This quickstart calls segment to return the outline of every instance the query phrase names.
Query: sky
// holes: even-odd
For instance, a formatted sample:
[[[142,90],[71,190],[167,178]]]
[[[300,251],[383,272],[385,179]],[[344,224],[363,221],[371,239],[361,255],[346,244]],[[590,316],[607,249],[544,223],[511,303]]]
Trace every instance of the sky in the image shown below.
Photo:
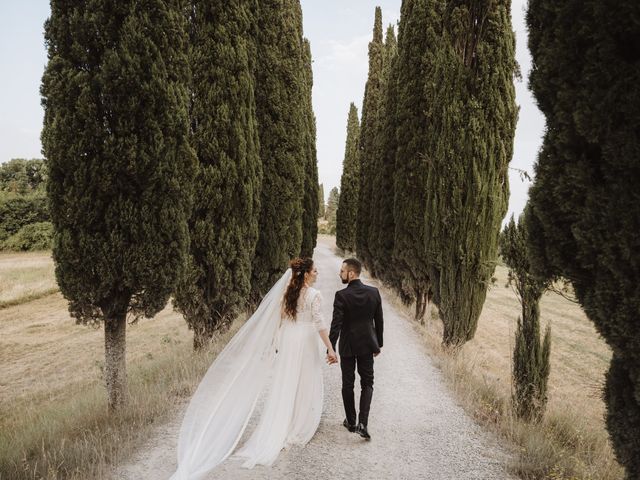
[[[311,42],[314,75],[313,104],[317,122],[317,142],[319,181],[324,184],[325,197],[333,187],[339,187],[346,136],[346,127],[349,104],[354,101],[360,113],[368,69],[368,43],[371,38],[376,4],[382,8],[384,27],[399,21],[401,0],[301,0],[305,35]],[[49,3],[45,0],[3,0],[0,4],[0,151],[0,163],[15,158],[42,158],[40,132],[42,127],[43,113],[40,101],[39,86],[46,59],[43,35],[43,24],[49,14]],[[513,213],[518,216],[526,203],[529,182],[522,179],[516,169],[526,170],[532,176],[534,162],[539,149],[544,128],[544,120],[526,86],[531,60],[528,52],[524,19],[526,0],[512,0],[512,18],[516,39],[516,57],[523,75],[523,80],[516,83],[516,97],[520,110],[510,174],[511,195],[506,219]]]

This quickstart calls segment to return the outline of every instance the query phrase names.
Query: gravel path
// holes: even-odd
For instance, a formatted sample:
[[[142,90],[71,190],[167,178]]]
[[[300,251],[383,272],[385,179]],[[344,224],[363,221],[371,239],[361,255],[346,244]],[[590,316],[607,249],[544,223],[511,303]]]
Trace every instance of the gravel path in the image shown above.
[[[338,365],[324,367],[325,394],[323,416],[318,430],[312,440],[303,448],[296,447],[282,452],[272,467],[258,466],[251,470],[242,469],[238,460],[228,460],[216,468],[207,479],[348,479],[354,478],[455,480],[472,479],[510,479],[504,467],[509,458],[506,450],[498,445],[496,438],[474,423],[453,398],[408,319],[388,305],[383,297],[385,324],[385,347],[375,361],[375,382],[369,422],[370,442],[363,441],[358,435],[347,432],[341,425],[344,415],[341,397],[340,369]],[[138,451],[130,463],[115,469],[113,480],[167,479],[175,469],[177,435],[182,417],[181,413],[174,421],[161,427]],[[334,292],[344,287],[337,277],[341,261],[333,252],[327,241],[320,240],[313,256],[319,271],[317,286],[323,293],[325,319],[330,322]],[[251,422],[247,432],[256,424]],[[356,377],[356,391],[360,383]]]

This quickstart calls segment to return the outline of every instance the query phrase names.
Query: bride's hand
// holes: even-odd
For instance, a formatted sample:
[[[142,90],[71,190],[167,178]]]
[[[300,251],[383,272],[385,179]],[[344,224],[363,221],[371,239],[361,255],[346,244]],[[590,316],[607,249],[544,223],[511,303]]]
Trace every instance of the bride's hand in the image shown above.
[[[336,352],[332,349],[328,352],[327,357],[327,363],[331,365],[332,364],[337,363],[338,360]]]

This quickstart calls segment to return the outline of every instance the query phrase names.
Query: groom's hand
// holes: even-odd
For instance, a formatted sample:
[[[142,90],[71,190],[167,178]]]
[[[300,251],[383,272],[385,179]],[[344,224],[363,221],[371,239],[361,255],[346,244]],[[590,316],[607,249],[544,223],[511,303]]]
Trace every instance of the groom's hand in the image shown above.
[[[374,357],[376,357],[381,353],[382,349],[380,347],[380,351],[376,353],[373,354]]]
[[[338,359],[337,358],[337,354],[333,353],[328,353],[326,358],[329,365],[336,363],[337,363]]]

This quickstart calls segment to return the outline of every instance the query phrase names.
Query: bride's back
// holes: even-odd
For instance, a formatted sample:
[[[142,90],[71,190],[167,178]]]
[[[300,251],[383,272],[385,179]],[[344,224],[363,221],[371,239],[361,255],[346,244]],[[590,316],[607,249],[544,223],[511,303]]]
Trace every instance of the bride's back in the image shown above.
[[[312,287],[303,287],[297,300],[296,317],[294,320],[287,315],[283,315],[283,321],[292,322],[298,324],[310,325],[315,327],[317,331],[326,328],[321,311],[321,303],[322,299],[320,291]]]

